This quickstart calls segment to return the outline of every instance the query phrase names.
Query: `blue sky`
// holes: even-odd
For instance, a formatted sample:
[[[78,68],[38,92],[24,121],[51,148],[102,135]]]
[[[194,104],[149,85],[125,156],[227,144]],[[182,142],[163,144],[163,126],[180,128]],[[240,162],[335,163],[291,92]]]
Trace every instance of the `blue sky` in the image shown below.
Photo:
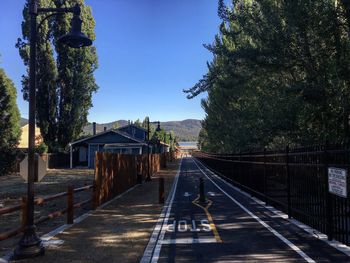
[[[95,74],[100,90],[93,95],[93,106],[90,110],[88,120],[102,123],[122,119],[134,120],[148,116],[153,120],[165,121],[170,120],[181,120],[189,118],[201,119],[205,116],[200,104],[200,97],[188,101],[182,90],[193,86],[207,71],[206,62],[211,60],[212,56],[202,45],[206,43],[212,43],[220,22],[217,16],[217,0],[86,0],[87,5],[92,6],[93,14],[96,21],[96,44],[99,60],[99,67]],[[22,100],[21,85],[21,77],[26,71],[15,47],[16,39],[21,36],[22,10],[25,0],[1,0],[0,33],[1,37],[0,46],[0,65],[14,82],[18,92],[18,105],[23,117],[28,117],[28,104]]]

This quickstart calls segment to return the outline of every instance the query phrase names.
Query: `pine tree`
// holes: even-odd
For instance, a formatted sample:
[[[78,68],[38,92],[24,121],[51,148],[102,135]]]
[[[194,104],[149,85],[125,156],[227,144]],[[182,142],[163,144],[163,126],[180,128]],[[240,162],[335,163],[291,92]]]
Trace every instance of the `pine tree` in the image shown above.
[[[0,175],[6,174],[12,167],[16,159],[16,150],[21,133],[20,124],[20,114],[16,102],[17,92],[16,94],[16,89],[13,83],[6,75],[3,69],[0,69],[0,135]]]
[[[342,5],[336,5],[334,0],[314,1],[292,0],[283,1],[267,0],[262,1],[252,0],[232,0],[232,8],[225,7],[224,1],[219,0],[219,16],[222,20],[219,31],[213,44],[204,46],[214,55],[214,59],[208,65],[208,71],[198,83],[186,91],[189,99],[207,91],[208,97],[201,102],[206,114],[202,127],[200,142],[203,149],[215,152],[236,152],[265,147],[278,147],[286,144],[301,145],[319,143],[326,140],[339,141],[349,141],[350,137],[350,71],[350,43],[348,35],[349,29]]]

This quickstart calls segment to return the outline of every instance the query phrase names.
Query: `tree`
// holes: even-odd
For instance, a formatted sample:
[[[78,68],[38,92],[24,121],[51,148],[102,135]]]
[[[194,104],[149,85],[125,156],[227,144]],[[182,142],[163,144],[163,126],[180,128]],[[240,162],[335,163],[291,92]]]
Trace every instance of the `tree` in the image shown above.
[[[49,19],[43,21],[40,15],[38,19],[41,26],[38,32],[37,71],[37,124],[50,151],[65,148],[68,143],[78,138],[87,122],[87,117],[88,111],[92,106],[92,94],[98,90],[93,74],[97,67],[97,56],[95,46],[78,49],[72,49],[65,45],[58,43],[57,39],[61,36],[67,33],[70,29],[71,14],[53,16]],[[23,11],[22,38],[17,41],[17,47],[25,65],[28,67],[29,61],[29,48],[27,43],[29,39],[29,21],[28,10],[29,0],[27,0]],[[68,0],[64,2],[66,6],[72,6],[76,3],[79,3],[82,9],[83,31],[90,38],[94,40],[95,38],[94,30],[95,24],[90,7],[86,6],[83,0]],[[61,7],[61,1],[38,0],[41,6],[50,7]],[[24,99],[28,100],[28,93],[29,83],[27,74],[22,79]]]
[[[342,5],[335,5],[334,0],[315,1],[291,0],[284,1],[280,0],[233,0],[231,9],[225,6],[224,1],[220,0],[218,13],[222,21],[219,32],[216,36],[213,44],[204,46],[214,55],[214,59],[208,63],[208,71],[198,83],[186,91],[190,99],[203,92],[208,92],[208,97],[202,101],[202,106],[206,113],[200,137],[200,145],[203,149],[214,152],[236,152],[265,147],[278,147],[286,144],[299,145],[319,143],[327,140],[348,141],[350,137],[349,119],[350,115],[350,71],[350,44],[348,35],[349,29]]]
[[[16,101],[17,96],[16,89],[13,83],[6,75],[3,69],[0,69],[0,135],[0,175],[5,175],[13,166],[16,159],[16,149],[21,135],[20,122],[20,114],[17,106]]]

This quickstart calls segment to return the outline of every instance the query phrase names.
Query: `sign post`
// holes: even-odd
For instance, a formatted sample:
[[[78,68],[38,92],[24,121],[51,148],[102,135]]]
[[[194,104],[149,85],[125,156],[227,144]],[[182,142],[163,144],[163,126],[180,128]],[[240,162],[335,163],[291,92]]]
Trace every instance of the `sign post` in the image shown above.
[[[328,187],[329,193],[345,198],[347,198],[347,171],[348,170],[331,167],[329,167],[328,170]]]

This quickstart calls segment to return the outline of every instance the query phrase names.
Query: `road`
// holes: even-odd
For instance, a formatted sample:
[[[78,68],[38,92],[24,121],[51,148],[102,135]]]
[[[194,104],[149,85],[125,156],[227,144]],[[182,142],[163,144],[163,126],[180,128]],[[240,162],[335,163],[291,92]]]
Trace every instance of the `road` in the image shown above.
[[[162,214],[154,231],[141,261],[142,263],[147,262],[350,262],[350,257],[324,242],[309,234],[289,221],[277,215],[260,203],[256,202],[248,195],[235,188],[214,174],[199,162],[192,158],[183,158],[179,172]],[[204,186],[206,199],[204,203],[199,201],[199,179],[204,178]]]

